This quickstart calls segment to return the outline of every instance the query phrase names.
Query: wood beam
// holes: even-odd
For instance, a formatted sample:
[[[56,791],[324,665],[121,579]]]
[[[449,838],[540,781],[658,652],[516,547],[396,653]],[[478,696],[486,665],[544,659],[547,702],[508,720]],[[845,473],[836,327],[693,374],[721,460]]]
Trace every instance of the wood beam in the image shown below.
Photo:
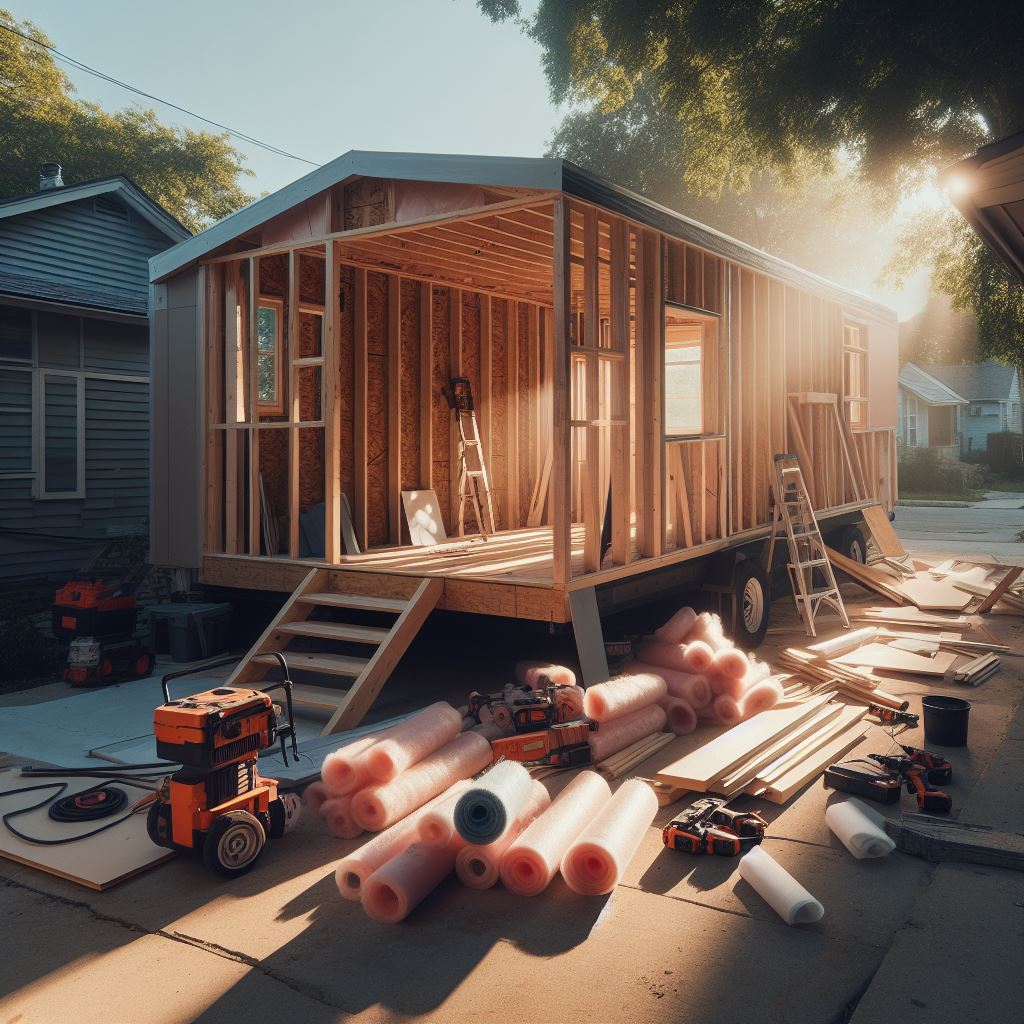
[[[328,243],[325,255],[325,303],[322,338],[324,361],[322,387],[322,413],[324,420],[325,457],[324,461],[325,483],[324,489],[325,511],[325,561],[334,564],[341,560],[341,524],[342,502],[341,475],[341,378],[339,344],[340,304],[340,283],[336,247],[333,243]]]
[[[248,319],[247,328],[249,371],[249,421],[251,425],[249,433],[249,522],[248,553],[257,556],[261,554],[261,512],[260,489],[258,334],[258,320],[257,313],[260,282],[260,259],[251,256],[248,261],[249,274],[248,297]]]
[[[367,514],[368,408],[368,362],[367,281],[365,269],[357,268],[354,274],[354,317],[353,436],[354,505],[353,514],[356,537],[361,551],[367,551]]]
[[[400,545],[402,540],[401,469],[401,388],[402,384],[401,363],[401,276],[390,275],[387,283],[387,404],[388,484],[388,523],[390,544]]]
[[[300,302],[300,257],[294,250],[289,253],[288,266],[288,326],[287,330],[288,384],[287,398],[291,423],[299,422],[301,414],[299,372],[296,368],[296,360],[299,354],[300,316],[299,306]],[[295,559],[299,558],[300,514],[299,488],[300,466],[299,431],[295,425],[288,428],[288,549],[290,558]]]
[[[432,288],[431,284],[420,282],[419,286],[419,344],[420,366],[419,427],[419,486],[428,490],[433,488],[432,409],[433,397],[433,355]]]
[[[567,201],[559,196],[554,203],[554,229],[553,250],[554,284],[553,330],[551,338],[552,360],[552,468],[551,499],[553,580],[555,587],[567,585],[571,578],[571,537],[570,394],[569,390],[570,370],[569,331],[571,311],[571,280],[569,258],[571,227]]]

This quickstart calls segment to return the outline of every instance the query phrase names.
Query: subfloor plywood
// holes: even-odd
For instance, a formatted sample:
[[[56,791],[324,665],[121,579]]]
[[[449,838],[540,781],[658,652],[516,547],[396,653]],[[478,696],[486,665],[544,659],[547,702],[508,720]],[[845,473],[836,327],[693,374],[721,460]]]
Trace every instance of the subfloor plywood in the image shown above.
[[[0,825],[0,856],[98,891],[104,890],[174,856],[173,852],[154,845],[146,832],[146,810],[144,810],[91,838],[59,845],[41,845],[18,838],[7,827]],[[24,834],[48,840],[66,838],[87,833],[104,824],[104,820],[71,824],[51,821],[45,806],[15,819],[16,828]],[[95,785],[102,780],[53,777],[42,779],[24,778],[15,768],[0,769],[0,794],[26,787],[47,783],[66,782],[68,787],[60,796],[72,795]],[[0,811],[4,815],[37,803],[48,794],[44,791],[0,795]],[[146,795],[144,790],[121,784],[132,803]]]

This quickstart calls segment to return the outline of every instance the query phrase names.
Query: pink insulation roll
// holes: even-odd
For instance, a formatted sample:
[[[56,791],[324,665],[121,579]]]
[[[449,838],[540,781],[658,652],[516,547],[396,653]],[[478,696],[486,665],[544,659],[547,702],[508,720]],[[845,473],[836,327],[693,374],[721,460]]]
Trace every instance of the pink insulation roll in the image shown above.
[[[583,771],[573,779],[551,804],[505,851],[500,860],[499,873],[504,886],[516,895],[537,895],[545,889],[558,870],[564,853],[587,825],[596,817],[611,795],[608,783],[594,771]]]
[[[713,663],[714,649],[708,644],[701,640],[694,640],[683,646],[681,657],[681,667],[683,671],[692,674],[703,674],[708,672]]]
[[[364,829],[356,823],[351,812],[352,795],[348,795],[340,797],[330,798],[323,803],[319,812],[327,827],[336,837],[343,839],[350,839],[355,838],[363,833]]]
[[[696,711],[687,701],[673,697],[667,697],[662,705],[666,712],[668,728],[677,735],[687,735],[695,730],[698,720]]]
[[[688,643],[698,640],[705,642],[714,650],[732,646],[732,641],[726,638],[720,616],[705,612],[697,616],[696,620],[687,637]]]
[[[546,662],[525,660],[517,663],[514,670],[516,679],[519,683],[528,686],[532,689],[542,689],[549,685],[563,685],[572,686],[576,685],[576,677],[574,672],[567,667]]]
[[[498,881],[500,860],[503,854],[522,833],[551,803],[550,796],[541,782],[533,780],[526,802],[520,812],[500,836],[488,845],[467,845],[456,855],[455,868],[457,876],[468,887],[476,889],[488,889]]]
[[[462,718],[457,710],[445,702],[436,702],[387,731],[366,753],[366,767],[375,782],[389,782],[402,772],[431,754],[456,737],[461,731]]]
[[[683,654],[685,648],[679,645],[672,645],[649,639],[640,642],[633,653],[635,661],[671,669],[677,671],[685,671],[683,663]]]
[[[352,812],[357,822],[368,831],[378,831],[386,828],[459,780],[468,778],[492,762],[491,743],[475,732],[465,732],[404,772],[392,781],[360,790],[355,795],[352,805]]]
[[[736,725],[741,721],[743,716],[738,702],[732,698],[725,695],[715,697],[711,707],[714,718],[719,724],[729,727]]]
[[[756,683],[744,694],[739,703],[742,718],[745,719],[773,707],[783,699],[783,689],[781,683],[773,677],[769,677]]]
[[[378,734],[358,739],[328,754],[323,763],[321,774],[323,784],[331,796],[342,796],[353,792],[370,781],[365,756],[368,751],[378,740]]]
[[[471,731],[482,736],[489,741],[501,738],[505,736],[505,731],[493,721],[487,724],[475,725]]]
[[[692,607],[684,606],[677,611],[665,624],[655,630],[654,635],[658,640],[668,644],[679,644],[683,642],[696,622],[697,614]]]
[[[575,685],[569,685],[563,686],[559,685],[554,692],[554,700],[558,715],[558,721],[563,722],[571,721],[582,716],[583,712],[584,691],[582,687]]]
[[[668,696],[683,699],[696,708],[710,703],[712,695],[708,679],[703,675],[695,675],[660,667],[651,666],[638,662],[631,662],[629,668],[635,672],[652,672],[662,677],[666,682]]]
[[[467,778],[456,783],[438,800],[431,805],[430,809],[419,815],[417,827],[418,841],[425,845],[441,847],[451,843],[455,835],[454,810],[459,798],[472,784]]]
[[[739,701],[746,689],[746,679],[739,677],[732,677],[714,673],[708,675],[712,698],[722,695],[729,697],[735,701]]]
[[[618,752],[636,741],[663,730],[667,721],[665,711],[659,705],[651,705],[622,718],[601,724],[596,732],[591,733],[589,739],[593,760],[598,762]]]
[[[421,817],[453,794],[461,793],[469,784],[465,781],[460,781],[391,827],[375,836],[340,861],[335,873],[335,878],[341,897],[351,900],[360,900],[363,884],[378,868],[418,840],[418,827]]]
[[[414,843],[375,871],[365,882],[361,899],[365,911],[372,919],[385,923],[396,923],[402,920],[432,892],[453,870],[456,853],[451,847],[434,848]]]
[[[585,692],[583,709],[586,716],[600,723],[616,720],[656,703],[667,695],[666,681],[658,674],[631,674],[591,686]]]
[[[317,780],[309,784],[303,792],[302,799],[304,804],[312,814],[319,814],[321,808],[323,804],[329,797],[326,789],[322,781]]]
[[[563,856],[561,870],[567,884],[572,891],[585,895],[603,895],[612,891],[635,854],[647,829],[652,823],[658,811],[658,800],[650,786],[639,779],[631,779],[623,783],[594,819],[585,827]]]
[[[712,673],[731,678],[743,680],[748,674],[751,667],[749,659],[745,653],[735,648],[723,648],[714,652],[711,667]]]

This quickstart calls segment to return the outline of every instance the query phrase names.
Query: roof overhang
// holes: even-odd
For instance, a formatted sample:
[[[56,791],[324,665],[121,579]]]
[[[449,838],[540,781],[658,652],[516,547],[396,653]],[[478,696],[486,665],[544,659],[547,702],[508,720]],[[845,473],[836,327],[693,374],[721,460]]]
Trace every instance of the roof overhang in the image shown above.
[[[0,220],[50,208],[67,203],[108,194],[115,193],[135,212],[174,242],[179,242],[192,237],[191,232],[127,178],[121,175],[43,190],[21,197],[16,197],[0,202]]]
[[[946,191],[951,201],[975,231],[996,254],[1019,281],[1024,282],[1024,131],[980,148],[975,155],[945,169],[939,174],[939,183]]]
[[[539,193],[562,192],[661,231],[714,253],[810,290],[855,311],[895,324],[895,312],[863,295],[850,290],[644,198],[561,159],[350,151],[272,194],[250,204],[202,232],[150,259],[150,280],[156,284],[214,254],[223,247],[331,187],[360,176],[413,181],[438,182],[533,190]],[[344,241],[351,233],[341,232],[331,236]]]

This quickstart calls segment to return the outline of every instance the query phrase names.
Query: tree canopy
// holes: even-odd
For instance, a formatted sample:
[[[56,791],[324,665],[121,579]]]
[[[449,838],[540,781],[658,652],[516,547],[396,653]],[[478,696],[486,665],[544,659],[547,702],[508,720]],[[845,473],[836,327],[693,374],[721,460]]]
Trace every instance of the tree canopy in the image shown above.
[[[495,20],[517,18],[543,49],[543,65],[554,100],[575,105],[555,135],[554,150],[602,171],[621,129],[627,141],[619,144],[622,160],[643,164],[644,189],[680,180],[690,197],[740,196],[768,179],[785,196],[852,160],[858,177],[871,186],[876,204],[891,211],[899,199],[934,178],[938,169],[973,152],[976,146],[1024,128],[1024,77],[1019,74],[1019,41],[1024,24],[1024,6],[991,0],[785,0],[542,0],[528,19],[517,0],[477,0],[482,11]],[[912,227],[892,274],[926,260],[935,267],[934,285],[952,296],[955,307],[977,313],[982,353],[1024,363],[1024,291],[951,211]]]
[[[173,128],[160,123],[154,111],[129,108],[110,113],[77,97],[73,85],[48,51],[2,28],[4,23],[48,46],[51,42],[31,21],[18,24],[9,12],[0,8],[0,197],[32,192],[38,187],[38,167],[49,160],[62,163],[65,183],[124,173],[193,232],[241,207],[253,199],[239,186],[239,178],[253,173],[244,166],[242,154],[229,144],[227,135]]]

